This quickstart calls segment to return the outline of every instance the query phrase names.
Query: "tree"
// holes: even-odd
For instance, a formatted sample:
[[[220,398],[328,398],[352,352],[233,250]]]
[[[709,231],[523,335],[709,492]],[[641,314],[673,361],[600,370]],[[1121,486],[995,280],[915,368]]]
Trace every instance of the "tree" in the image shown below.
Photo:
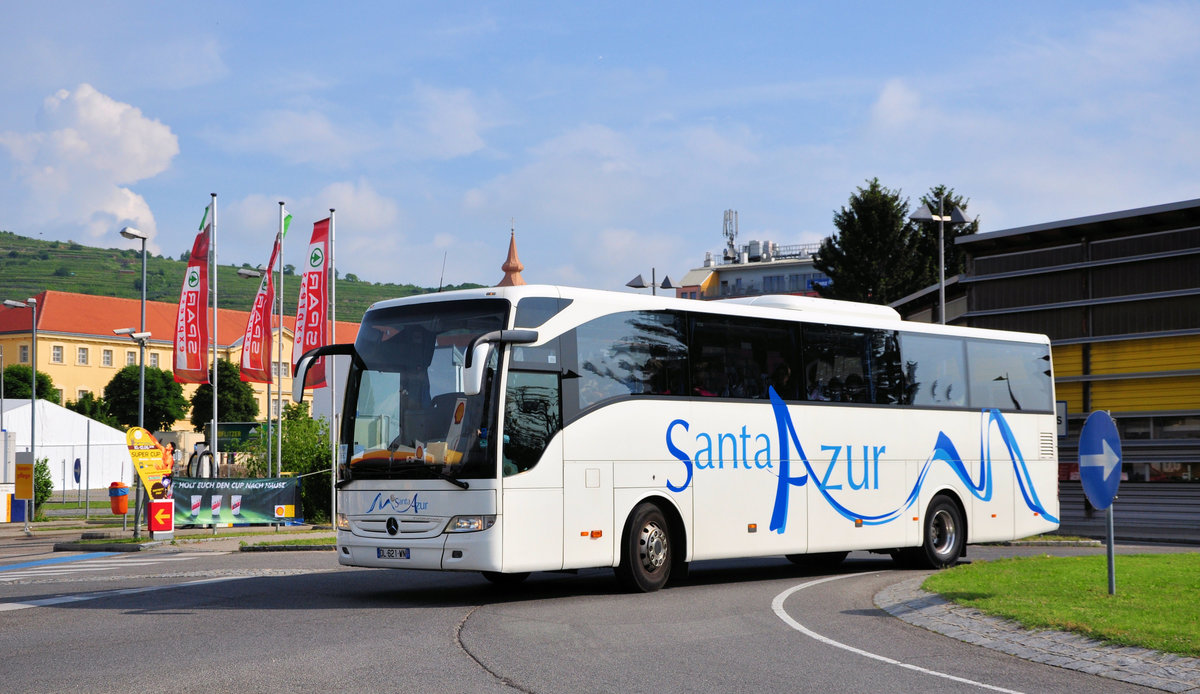
[[[111,427],[120,427],[120,422],[110,413],[108,404],[103,398],[97,398],[90,392],[86,392],[78,401],[68,401],[64,407]]]
[[[30,399],[31,366],[22,364],[12,364],[4,368],[4,397],[14,399]],[[43,399],[61,405],[60,396],[49,375],[39,370],[37,376],[37,391],[38,399]]]
[[[282,415],[282,457],[286,471],[295,473],[300,479],[301,500],[306,520],[313,521],[328,520],[330,511],[330,481],[329,477],[331,448],[327,421],[323,419],[313,419],[309,415],[307,402],[285,405]],[[254,457],[249,466],[251,475],[266,475],[267,446],[276,445],[264,437],[251,445],[249,451]],[[273,436],[279,436],[280,428],[273,430]]]
[[[187,401],[183,396],[182,387],[174,381],[173,373],[159,368],[147,366],[145,370],[145,382],[143,427],[151,431],[171,430],[174,422],[186,416],[189,406]],[[138,425],[139,387],[139,365],[128,365],[121,369],[105,387],[104,398],[111,416],[126,427]]]
[[[914,292],[937,283],[939,279],[938,254],[938,245],[939,227],[938,222],[916,222],[917,232],[917,248],[914,259],[924,261],[923,272],[918,273],[915,286],[909,293]],[[955,241],[959,236],[977,233],[979,225],[977,218],[968,224],[955,224],[943,223],[945,276],[949,278],[964,272],[965,254]],[[968,200],[956,194],[954,190],[944,185],[939,185],[932,188],[921,200],[935,216],[939,214],[939,199],[943,200],[943,214],[948,215],[956,206],[966,212],[968,208]]]
[[[240,379],[240,368],[224,358],[216,361],[217,367],[218,391],[217,396],[220,421],[227,422],[251,422],[256,420],[258,413],[258,404],[251,386]],[[208,384],[200,384],[193,396],[191,402],[191,422],[196,432],[204,431],[212,419],[212,386]]]
[[[917,245],[915,225],[908,220],[909,206],[898,191],[888,190],[875,177],[850,197],[848,205],[834,215],[835,234],[823,240],[814,258],[814,267],[833,280],[829,286],[817,287],[821,297],[886,304],[910,294],[916,282],[919,269],[912,264]]]

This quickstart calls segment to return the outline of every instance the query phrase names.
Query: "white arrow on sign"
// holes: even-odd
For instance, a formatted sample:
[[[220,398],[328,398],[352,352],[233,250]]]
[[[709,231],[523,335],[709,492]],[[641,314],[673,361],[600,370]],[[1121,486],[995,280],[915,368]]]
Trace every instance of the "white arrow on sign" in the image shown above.
[[[1086,454],[1080,455],[1080,467],[1103,467],[1103,479],[1107,479],[1115,468],[1120,464],[1120,459],[1106,439],[1102,439],[1102,452],[1095,454]]]

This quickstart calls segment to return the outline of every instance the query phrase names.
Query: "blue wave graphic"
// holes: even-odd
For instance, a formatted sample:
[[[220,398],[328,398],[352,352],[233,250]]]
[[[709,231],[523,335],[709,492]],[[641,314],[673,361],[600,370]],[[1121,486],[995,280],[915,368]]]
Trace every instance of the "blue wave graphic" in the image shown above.
[[[990,445],[993,431],[997,432],[1008,453],[1016,479],[1027,507],[1054,523],[1059,519],[1046,511],[1034,489],[1028,468],[1010,426],[998,409],[981,410],[980,462],[976,480],[971,475],[953,443],[945,433],[939,431],[932,453],[923,464],[913,488],[899,507],[883,514],[859,514],[840,503],[818,483],[816,488],[830,506],[845,518],[868,525],[883,525],[900,517],[917,502],[921,490],[934,463],[939,461],[948,465],[975,497],[985,502],[991,500],[993,492],[993,464]],[[805,486],[810,476],[815,479],[816,474],[804,452],[786,404],[772,387],[769,392],[780,441],[779,482],[769,530],[782,534],[786,528],[790,486]],[[792,478],[789,444],[794,444],[799,459],[805,470],[804,474]]]

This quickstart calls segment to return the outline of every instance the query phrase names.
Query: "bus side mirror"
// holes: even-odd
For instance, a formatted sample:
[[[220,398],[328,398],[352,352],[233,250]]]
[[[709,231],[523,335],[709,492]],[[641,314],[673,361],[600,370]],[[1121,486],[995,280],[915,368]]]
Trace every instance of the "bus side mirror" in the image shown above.
[[[293,376],[292,400],[298,404],[303,401],[306,377],[313,364],[318,358],[328,355],[350,355],[358,364],[362,364],[352,343],[328,345],[315,348],[303,354],[297,362]]]
[[[507,344],[526,344],[538,341],[538,332],[534,330],[519,329],[488,332],[475,338],[467,348],[464,369],[464,393],[469,396],[477,395],[482,391],[483,379],[491,353],[492,343]]]
[[[464,376],[464,391],[467,396],[477,395],[481,392],[483,379],[486,369],[486,365],[490,357],[491,343],[482,343],[473,346],[471,353],[470,365],[465,367]]]

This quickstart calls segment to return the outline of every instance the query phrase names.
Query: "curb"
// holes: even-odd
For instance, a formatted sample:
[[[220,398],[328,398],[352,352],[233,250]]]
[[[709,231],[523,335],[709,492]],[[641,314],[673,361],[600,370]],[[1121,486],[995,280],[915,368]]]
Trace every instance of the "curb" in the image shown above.
[[[246,545],[239,548],[239,552],[275,552],[298,551],[336,551],[336,545],[282,545],[260,544],[258,545]]]
[[[96,543],[66,542],[54,544],[53,551],[110,552],[139,552],[160,545],[163,541],[149,541],[142,543],[114,543],[108,544]]]

